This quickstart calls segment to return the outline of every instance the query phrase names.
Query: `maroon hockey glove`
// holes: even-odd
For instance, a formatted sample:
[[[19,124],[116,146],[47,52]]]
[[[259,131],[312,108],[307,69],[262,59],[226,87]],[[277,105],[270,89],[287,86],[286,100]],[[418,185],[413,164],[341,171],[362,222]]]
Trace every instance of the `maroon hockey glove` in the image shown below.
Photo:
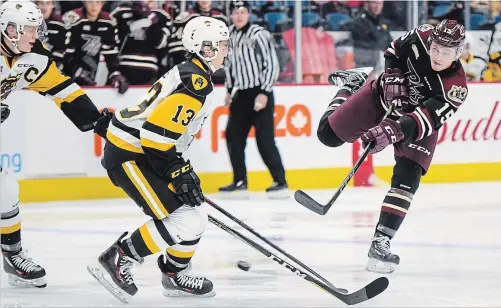
[[[386,69],[382,76],[383,84],[384,97],[385,103],[388,107],[392,105],[399,109],[403,109],[407,107],[409,101],[407,83],[404,73],[400,69]]]
[[[107,83],[113,87],[118,89],[119,94],[123,94],[128,90],[129,84],[125,77],[120,73],[120,72],[116,71],[109,75],[108,81]]]
[[[381,151],[389,145],[396,143],[402,140],[404,136],[402,129],[399,123],[390,119],[384,119],[379,125],[372,128],[364,134],[362,135],[361,139],[363,143],[364,148],[368,146],[371,141],[375,141],[374,145],[370,151],[371,154],[377,153]]]

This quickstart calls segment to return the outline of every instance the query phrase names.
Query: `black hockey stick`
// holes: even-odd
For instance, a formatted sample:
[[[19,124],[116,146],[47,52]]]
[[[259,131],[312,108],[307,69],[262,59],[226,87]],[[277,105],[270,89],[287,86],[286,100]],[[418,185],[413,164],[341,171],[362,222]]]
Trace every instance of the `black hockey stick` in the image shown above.
[[[205,201],[210,205],[238,224],[258,238],[273,248],[287,257],[294,262],[308,271],[322,281],[337,291],[341,293],[349,293],[346,289],[337,288],[328,281],[313,270],[291,255],[282,250],[282,249],[254,230],[222,208],[209,199],[205,198]]]
[[[334,296],[342,301],[346,304],[351,305],[357,304],[368,300],[380,294],[388,287],[389,283],[388,279],[385,277],[381,277],[373,281],[362,289],[350,294],[344,294],[342,289],[338,289],[329,283],[327,284],[314,278],[306,272],[295,267],[286,261],[272,253],[260,245],[249,239],[237,231],[227,226],[213,217],[209,215],[209,221],[218,227],[254,248],[264,255],[268,258],[276,262],[280,265],[288,269],[299,277],[304,279],[326,292]],[[211,201],[206,198],[206,202],[217,209],[222,213],[232,220],[238,223],[247,230],[253,230]],[[291,257],[291,256],[284,252],[283,254],[288,257]],[[264,238],[263,238],[265,242],[273,244]],[[281,248],[276,250],[282,252]],[[304,268],[308,270],[306,266]],[[327,282],[325,279],[321,279]]]
[[[361,165],[367,157],[369,153],[370,149],[372,149],[375,144],[375,141],[372,141],[364,150],[362,154],[341,184],[337,191],[327,204],[323,205],[318,202],[311,197],[302,190],[297,190],[294,195],[296,201],[305,207],[314,212],[321,215],[325,215],[337,199],[348,184]],[[392,113],[394,106],[392,105],[388,109],[383,119]]]

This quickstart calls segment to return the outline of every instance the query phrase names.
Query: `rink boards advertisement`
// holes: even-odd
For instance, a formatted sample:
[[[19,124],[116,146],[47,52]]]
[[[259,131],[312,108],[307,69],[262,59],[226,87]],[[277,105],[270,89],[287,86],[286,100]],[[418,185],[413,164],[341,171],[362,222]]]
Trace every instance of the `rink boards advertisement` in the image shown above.
[[[104,141],[96,135],[79,131],[51,101],[30,91],[12,93],[6,102],[11,106],[11,117],[1,126],[1,162],[4,168],[17,175],[20,180],[22,201],[67,200],[77,199],[123,197],[123,193],[109,182],[100,163]],[[347,174],[360,151],[359,147],[347,144],[335,149],[325,147],[317,140],[316,131],[319,120],[336,91],[334,87],[326,85],[309,85],[293,86],[275,86],[275,128],[276,140],[287,174],[289,185],[292,189],[301,188],[307,189],[336,187]],[[422,180],[427,183],[501,180],[501,84],[470,84],[467,102],[444,126],[439,133],[439,142],[430,171]],[[225,88],[216,87],[213,105],[213,111],[185,154],[202,180],[203,188],[206,192],[216,192],[218,187],[228,184],[232,179],[231,168],[225,138],[225,130],[229,109],[223,106]],[[148,88],[137,87],[129,89],[125,95],[119,95],[115,90],[107,88],[84,89],[100,109],[106,107],[116,110],[140,103]],[[262,190],[273,182],[258,152],[253,129],[247,141],[246,160],[250,190]],[[389,182],[394,161],[392,146],[368,159],[374,172],[368,184],[377,185]]]

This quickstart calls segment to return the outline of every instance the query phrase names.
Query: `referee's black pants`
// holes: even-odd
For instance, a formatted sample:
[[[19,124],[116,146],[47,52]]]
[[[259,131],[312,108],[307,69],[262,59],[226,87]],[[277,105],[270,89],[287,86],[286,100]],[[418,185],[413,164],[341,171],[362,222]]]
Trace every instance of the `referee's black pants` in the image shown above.
[[[274,116],[274,109],[275,105],[273,92],[268,95],[268,99],[267,106],[258,112],[254,111],[254,102],[257,95],[261,93],[259,87],[243,90],[239,90],[234,94],[230,108],[230,114],[226,129],[226,140],[234,175],[234,183],[247,179],[247,172],[245,162],[245,149],[247,141],[247,137],[252,126],[255,126],[257,147],[264,162],[268,168],[274,181],[282,184],[286,184],[285,172],[278,149],[275,143]]]

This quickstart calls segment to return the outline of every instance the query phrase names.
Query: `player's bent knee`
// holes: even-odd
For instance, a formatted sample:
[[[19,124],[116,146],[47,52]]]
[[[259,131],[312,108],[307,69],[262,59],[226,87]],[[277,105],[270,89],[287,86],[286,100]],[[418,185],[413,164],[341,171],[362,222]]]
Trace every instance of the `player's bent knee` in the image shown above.
[[[345,143],[343,142],[332,129],[329,123],[328,119],[328,115],[324,115],[320,121],[317,131],[317,136],[320,142],[329,147],[336,147],[340,146]]]
[[[185,205],[176,210],[164,219],[164,224],[171,236],[173,238],[177,241],[191,241],[200,238],[206,229],[208,221],[207,213],[201,207],[191,207]]]
[[[391,184],[392,188],[400,189],[413,195],[415,194],[419,186],[421,177],[423,173],[423,168],[417,163],[407,158],[400,157],[396,157],[396,164],[394,168],[393,173]]]
[[[13,207],[17,205],[19,201],[19,186],[15,177],[11,174],[5,171],[1,171],[0,174],[0,212],[5,213],[3,212],[10,211],[14,208]]]

